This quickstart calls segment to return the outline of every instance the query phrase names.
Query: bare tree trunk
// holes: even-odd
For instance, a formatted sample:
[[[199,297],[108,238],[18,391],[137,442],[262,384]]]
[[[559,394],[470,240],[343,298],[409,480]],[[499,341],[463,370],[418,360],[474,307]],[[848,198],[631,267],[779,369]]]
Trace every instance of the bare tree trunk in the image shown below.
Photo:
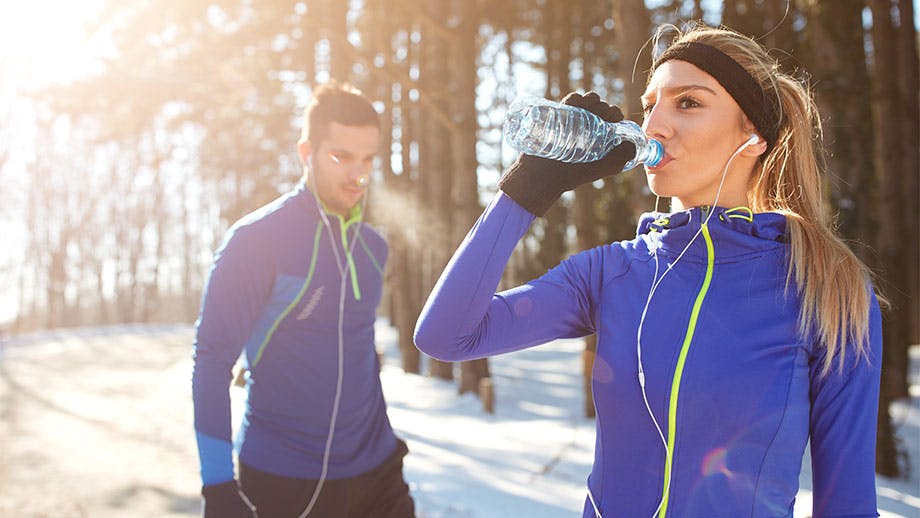
[[[450,64],[449,83],[452,87],[449,104],[457,127],[451,134],[451,154],[454,173],[451,177],[451,191],[453,214],[451,233],[453,246],[459,244],[481,211],[478,198],[476,143],[478,130],[477,112],[475,104],[476,97],[479,14],[476,9],[477,3],[464,0],[452,0],[450,6],[459,23],[453,31],[457,36],[457,42],[449,48]],[[478,391],[481,379],[489,376],[488,359],[481,359],[461,363],[460,393],[467,390]]]
[[[424,294],[429,293],[446,265],[455,246],[451,217],[453,212],[444,208],[451,206],[451,187],[454,174],[469,174],[469,171],[459,171],[453,167],[457,162],[443,160],[450,154],[450,131],[438,118],[423,110],[423,129],[419,140],[421,197],[418,203],[426,221],[419,228],[424,242],[431,246],[420,247],[426,254],[426,267],[420,272]],[[449,47],[453,42],[444,33],[449,33],[445,27],[437,30],[430,26],[448,19],[448,5],[444,2],[431,2],[423,4],[422,11],[428,23],[421,23],[422,40],[419,86],[424,95],[440,104],[447,102],[448,96],[443,80],[448,74]],[[453,363],[429,359],[429,374],[434,377],[447,380],[453,380]]]
[[[160,291],[159,287],[161,272],[161,264],[165,263],[166,218],[168,213],[165,204],[165,188],[161,172],[163,160],[152,128],[147,135],[149,150],[152,157],[150,167],[154,173],[152,181],[151,191],[141,204],[148,204],[146,214],[151,220],[138,220],[139,231],[142,235],[148,225],[153,226],[155,243],[152,255],[144,249],[143,238],[140,245],[144,251],[142,257],[152,257],[153,261],[149,266],[146,282],[142,283],[140,288],[141,298],[138,316],[139,322],[151,322],[160,307]]]
[[[723,15],[722,23],[727,26],[741,33],[754,37],[760,37],[767,32],[764,27],[767,25],[766,14],[763,8],[754,0],[725,0],[723,3]]]
[[[561,2],[551,2],[546,8],[541,20],[546,58],[546,89],[543,97],[557,101],[573,90],[569,77],[569,66],[571,59],[570,9]],[[555,203],[543,217],[542,226],[543,233],[537,254],[541,274],[558,264],[565,257],[566,251],[565,235],[568,224],[568,210],[561,199]]]
[[[116,222],[115,243],[117,252],[115,277],[116,307],[118,322],[124,323],[136,321],[139,291],[138,264],[142,255],[143,238],[141,227],[144,216],[142,209],[132,203],[132,183],[124,181],[127,176],[139,170],[142,162],[140,155],[141,145],[135,140],[127,158],[117,171],[117,198],[112,220]]]
[[[97,302],[97,314],[99,322],[104,325],[112,323],[109,311],[109,305],[104,290],[105,283],[104,278],[104,273],[101,262],[102,257],[97,257],[95,260],[96,269],[94,277],[96,285]]]
[[[416,313],[412,264],[418,249],[412,245],[408,229],[416,228],[414,185],[410,180],[406,157],[408,144],[405,123],[407,106],[405,88],[393,88],[404,76],[408,76],[408,65],[401,63],[395,56],[395,47],[402,43],[397,39],[406,31],[406,24],[392,0],[374,0],[367,3],[368,15],[375,22],[366,24],[374,30],[370,37],[377,48],[382,49],[380,62],[375,73],[370,77],[378,96],[384,102],[384,109],[381,115],[381,137],[383,185],[383,197],[374,197],[386,205],[395,204],[404,208],[397,218],[390,218],[381,212],[383,224],[386,230],[390,253],[387,263],[388,274],[385,287],[389,302],[385,305],[389,312],[390,323],[397,329],[401,365],[404,372],[418,374],[421,370],[421,355],[412,340],[412,330],[415,326]],[[399,174],[393,169],[392,154],[398,142],[402,153]]]
[[[295,70],[303,70],[308,85],[313,85],[316,80],[316,62],[315,49],[317,36],[315,31],[307,30],[303,30],[300,37],[295,39],[292,43],[293,48],[291,50],[292,68]],[[308,18],[313,15],[308,11],[299,18],[296,23],[305,23],[304,18]]]
[[[695,20],[702,20],[703,14],[702,4],[701,0],[694,0],[693,5],[693,9],[691,14],[691,18]]]
[[[393,283],[395,291],[394,296],[394,318],[393,322],[398,332],[398,343],[404,372],[416,374],[420,373],[420,354],[413,341],[412,334],[418,314],[413,296],[414,286],[413,280],[414,274],[412,263],[412,248],[402,236],[399,236],[392,241],[393,247],[398,252],[393,259]]]
[[[67,212],[69,191],[66,181],[67,175],[60,170],[61,164],[56,162],[55,157],[49,154],[40,156],[36,165],[35,179],[33,185],[36,195],[34,199],[39,208],[36,219],[41,227],[32,229],[35,248],[45,257],[42,266],[44,270],[40,276],[44,279],[45,297],[45,315],[42,325],[47,328],[61,327],[68,324],[68,312],[66,296],[68,280],[67,255],[71,237],[70,227],[71,221]],[[51,152],[58,147],[49,129],[43,136],[46,145]]]
[[[900,26],[898,31],[899,79],[899,86],[903,103],[901,107],[901,134],[904,165],[902,177],[903,183],[902,192],[905,197],[903,207],[907,213],[906,222],[920,222],[920,140],[920,107],[918,107],[918,95],[920,88],[917,37],[915,24],[914,2],[909,0],[898,1]],[[906,309],[911,325],[909,332],[909,342],[915,344],[920,343],[920,270],[917,266],[920,262],[920,241],[915,230],[914,238],[905,240],[908,250],[906,264],[914,266],[907,268],[907,295],[910,301]]]
[[[419,225],[416,200],[417,184],[412,178],[415,174],[411,156],[412,141],[417,135],[413,118],[414,105],[409,96],[409,80],[411,67],[416,65],[412,56],[400,56],[410,38],[411,27],[393,0],[371,0],[366,6],[368,19],[365,24],[374,28],[374,32],[367,36],[374,47],[380,50],[380,60],[374,62],[375,71],[369,75],[370,88],[385,105],[381,117],[381,165],[383,180],[381,195],[371,198],[386,233],[389,247],[388,271],[385,287],[388,302],[383,306],[388,312],[391,323],[397,330],[401,364],[404,372],[418,374],[421,369],[421,357],[412,337],[420,306],[420,281],[416,273],[420,259],[416,231]],[[392,160],[397,146],[400,150],[399,165],[395,169]],[[357,54],[352,51],[351,57],[356,60]]]
[[[574,194],[573,216],[577,239],[577,250],[581,251],[593,248],[600,244],[600,236],[598,230],[601,224],[596,211],[598,203],[597,188],[592,184],[583,184],[575,189]],[[595,414],[592,385],[592,374],[594,358],[596,354],[597,342],[596,335],[593,334],[584,338],[584,349],[582,353],[582,367],[584,406],[584,416],[593,418]],[[594,21],[584,19],[591,11],[591,2],[582,1],[581,15],[576,19],[569,20],[568,26],[573,28],[575,34],[583,35],[588,33],[585,27]],[[579,48],[581,52],[579,59],[585,72],[583,81],[590,76],[595,56],[589,56],[583,39]],[[569,39],[570,34],[567,30],[562,37],[563,44]],[[589,89],[590,85],[582,84],[581,89]]]
[[[651,63],[650,46],[643,50],[651,34],[651,23],[648,12],[642,0],[623,0],[614,3],[612,15],[615,29],[615,42],[619,57],[616,66],[616,76],[623,81],[623,100],[620,105],[625,118],[634,119],[642,113],[640,99],[644,90],[645,78],[641,71],[649,70]],[[635,228],[635,222],[640,214],[652,206],[651,197],[646,194],[646,180],[644,175],[634,171],[622,173],[605,181],[603,193],[607,205],[602,211],[607,217],[605,223],[606,235],[593,237],[598,241],[606,242],[630,237]],[[586,416],[593,417],[595,413],[591,381],[597,345],[596,335],[586,339],[583,355],[583,372]]]
[[[351,75],[352,55],[348,48],[349,42],[344,37],[347,33],[347,18],[349,2],[340,0],[326,0],[324,7],[326,11],[325,22],[326,35],[330,51],[329,61],[330,73],[331,78],[338,81],[348,81]]]
[[[624,0],[614,3],[613,13],[616,47],[620,56],[615,67],[617,75],[624,83],[622,109],[625,118],[638,120],[642,113],[641,98],[645,85],[645,78],[641,73],[651,67],[651,49],[646,44],[651,34],[651,23],[648,12],[642,0]],[[653,196],[646,194],[647,186],[645,175],[634,172],[626,172],[607,182],[607,196],[613,200],[618,210],[630,206],[631,218],[612,221],[622,233],[614,233],[615,238],[627,238],[633,232],[639,215],[649,209],[653,204]],[[616,183],[625,183],[622,187],[617,187]]]
[[[872,12],[872,42],[874,67],[873,95],[875,132],[877,173],[880,183],[880,193],[887,202],[879,204],[881,224],[877,235],[882,264],[882,274],[891,308],[884,312],[883,331],[884,344],[882,369],[886,373],[882,380],[880,406],[886,414],[890,401],[908,395],[907,375],[909,322],[907,312],[910,305],[905,291],[908,281],[906,277],[908,250],[903,244],[901,219],[904,199],[902,176],[904,172],[904,151],[901,146],[901,126],[899,122],[904,104],[897,80],[898,68],[897,28],[892,24],[891,13],[894,6],[891,0],[870,0],[869,4]],[[889,416],[880,415],[877,466],[877,472],[887,476],[898,476],[902,474],[893,445],[888,440],[892,435]]]
[[[66,239],[62,236],[61,241],[55,244],[49,252],[49,259],[47,294],[47,318],[45,322],[46,327],[50,328],[59,327],[67,324],[67,312],[65,294],[65,290],[67,282],[66,267]]]
[[[404,365],[412,368],[406,372],[419,373],[421,356],[413,341],[414,328],[422,306],[421,277],[418,272],[421,255],[421,248],[416,233],[422,223],[413,194],[418,188],[416,165],[412,162],[413,145],[418,137],[415,104],[410,97],[409,88],[404,85],[400,88],[400,125],[402,185],[406,186],[405,194],[410,201],[406,224],[406,238],[404,242],[403,266],[406,275],[402,285],[405,290],[403,305],[403,312],[399,320],[398,330],[400,347]],[[417,66],[414,46],[410,44],[402,67],[401,76],[407,78],[411,77],[411,69]],[[407,30],[407,38],[409,41],[412,30],[411,25]]]
[[[852,58],[864,54],[864,32],[862,26],[863,0],[833,0],[810,3],[807,13],[809,26],[807,52],[809,68],[816,90],[816,100],[823,114],[827,117],[824,127],[826,144],[830,150],[827,166],[832,175],[831,198],[838,211],[839,231],[855,246],[862,246],[854,251],[865,261],[872,261],[872,254],[866,249],[867,239],[878,225],[874,211],[864,209],[878,205],[873,186],[873,133],[871,108],[865,98],[870,86],[865,60]]]
[[[183,292],[182,298],[183,315],[189,315],[192,319],[196,318],[201,294],[197,289],[197,283],[193,283],[194,273],[199,271],[198,255],[199,244],[194,235],[193,224],[189,208],[192,196],[191,181],[183,184],[181,191],[182,200],[179,214],[182,231],[182,254],[181,259],[182,263],[181,284]],[[197,233],[200,237],[200,228]]]

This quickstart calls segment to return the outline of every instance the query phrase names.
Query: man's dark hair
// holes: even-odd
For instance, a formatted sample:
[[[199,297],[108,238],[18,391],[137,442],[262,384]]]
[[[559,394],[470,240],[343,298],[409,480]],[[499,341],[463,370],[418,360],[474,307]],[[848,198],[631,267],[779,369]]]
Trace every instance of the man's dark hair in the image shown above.
[[[334,122],[347,126],[373,126],[379,129],[380,125],[379,116],[372,104],[360,91],[348,84],[344,84],[332,81],[319,86],[313,90],[313,98],[305,110],[301,140],[308,140],[313,147],[318,147],[321,140],[328,136],[330,124]]]

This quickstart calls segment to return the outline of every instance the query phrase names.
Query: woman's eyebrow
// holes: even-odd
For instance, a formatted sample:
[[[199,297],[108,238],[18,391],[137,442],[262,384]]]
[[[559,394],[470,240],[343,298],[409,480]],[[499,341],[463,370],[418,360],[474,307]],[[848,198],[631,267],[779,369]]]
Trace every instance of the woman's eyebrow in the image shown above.
[[[642,99],[645,100],[652,96],[653,92],[660,91],[663,96],[670,97],[695,90],[702,90],[716,96],[716,92],[711,88],[703,85],[695,84],[690,84],[688,85],[680,85],[653,89],[646,92],[642,95]]]

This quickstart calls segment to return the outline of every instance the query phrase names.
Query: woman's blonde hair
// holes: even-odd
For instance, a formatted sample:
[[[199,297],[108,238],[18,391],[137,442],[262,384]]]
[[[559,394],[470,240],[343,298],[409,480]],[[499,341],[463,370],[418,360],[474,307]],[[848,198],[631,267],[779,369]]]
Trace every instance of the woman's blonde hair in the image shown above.
[[[731,30],[697,25],[676,36],[672,43],[697,42],[716,48],[733,59],[747,71],[768,95],[774,95],[779,101],[779,133],[768,154],[762,157],[749,187],[748,195],[752,211],[781,213],[786,217],[791,248],[786,287],[793,278],[801,300],[799,329],[803,336],[816,336],[819,344],[827,348],[820,374],[826,375],[836,361],[839,372],[843,367],[848,343],[857,358],[867,356],[871,295],[870,272],[835,232],[829,203],[824,191],[826,161],[821,120],[808,84],[780,71],[778,64],[758,42]]]

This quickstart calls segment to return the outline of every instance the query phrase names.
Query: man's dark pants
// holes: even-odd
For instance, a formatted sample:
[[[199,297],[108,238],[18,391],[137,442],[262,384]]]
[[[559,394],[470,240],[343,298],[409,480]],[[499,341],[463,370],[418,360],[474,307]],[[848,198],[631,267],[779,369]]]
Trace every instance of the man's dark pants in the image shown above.
[[[310,513],[309,518],[355,518],[362,517],[397,518],[414,518],[414,504],[402,473],[403,457],[409,452],[405,442],[400,440],[395,452],[380,465],[368,472],[354,477],[334,480],[325,480],[318,499]],[[243,491],[255,506],[259,518],[297,518],[306,508],[313,494],[318,481],[293,478],[270,474],[240,463],[240,480]]]

